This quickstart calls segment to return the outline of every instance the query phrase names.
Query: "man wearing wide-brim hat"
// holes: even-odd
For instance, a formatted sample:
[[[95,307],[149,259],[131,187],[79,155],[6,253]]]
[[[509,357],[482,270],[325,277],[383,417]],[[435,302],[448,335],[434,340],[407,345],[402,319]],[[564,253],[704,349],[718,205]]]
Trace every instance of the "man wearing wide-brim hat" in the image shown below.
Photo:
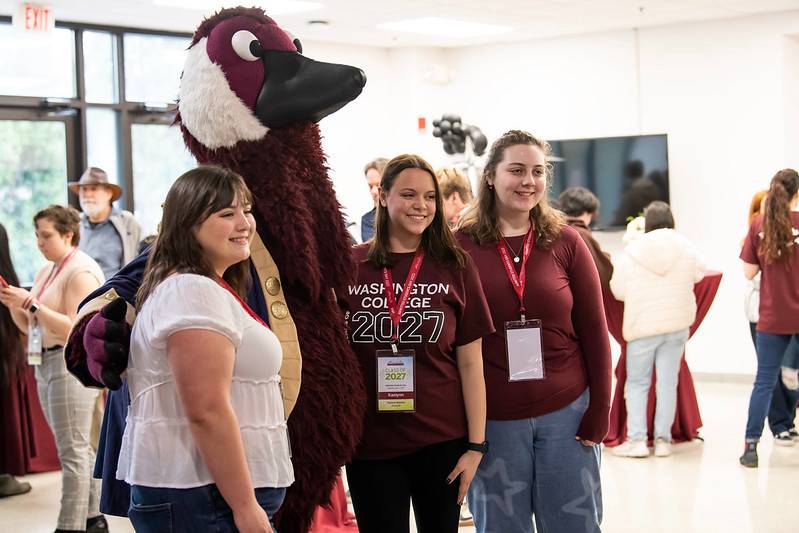
[[[79,249],[91,256],[101,267],[107,280],[120,269],[137,255],[139,242],[141,238],[141,228],[131,212],[114,208],[113,202],[121,196],[122,190],[119,186],[109,181],[106,172],[96,167],[89,167],[81,176],[78,182],[68,182],[69,189],[78,194],[82,211]]]

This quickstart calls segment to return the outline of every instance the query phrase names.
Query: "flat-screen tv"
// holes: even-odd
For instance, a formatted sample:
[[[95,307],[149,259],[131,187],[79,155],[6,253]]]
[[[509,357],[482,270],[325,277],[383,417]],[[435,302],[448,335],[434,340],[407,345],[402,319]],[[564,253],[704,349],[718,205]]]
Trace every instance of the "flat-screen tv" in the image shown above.
[[[552,148],[554,176],[550,194],[554,200],[565,189],[572,186],[582,186],[592,191],[601,201],[600,213],[593,221],[594,228],[617,228],[625,225],[630,217],[638,216],[646,205],[655,200],[669,201],[667,136],[663,134],[634,136],[550,141]]]

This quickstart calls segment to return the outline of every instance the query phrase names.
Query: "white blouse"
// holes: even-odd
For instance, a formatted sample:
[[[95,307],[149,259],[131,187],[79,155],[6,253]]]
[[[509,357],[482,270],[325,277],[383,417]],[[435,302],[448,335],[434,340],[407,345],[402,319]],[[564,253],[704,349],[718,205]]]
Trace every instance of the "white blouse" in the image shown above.
[[[214,331],[227,337],[235,346],[236,356],[231,387],[231,402],[238,420],[249,470],[255,488],[290,486],[294,480],[278,372],[282,362],[282,349],[276,336],[250,316],[232,294],[208,277],[190,274],[177,274],[166,279],[155,288],[142,307],[133,326],[127,374],[131,399],[118,465],[117,478],[133,485],[175,488],[191,488],[215,483],[194,441],[167,359],[167,341],[171,335],[181,330],[196,329]]]

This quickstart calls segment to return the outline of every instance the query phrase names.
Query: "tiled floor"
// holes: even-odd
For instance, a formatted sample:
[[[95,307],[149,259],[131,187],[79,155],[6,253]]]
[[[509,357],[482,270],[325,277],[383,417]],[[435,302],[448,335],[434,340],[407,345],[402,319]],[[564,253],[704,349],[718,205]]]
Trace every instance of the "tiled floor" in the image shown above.
[[[765,436],[760,446],[760,469],[745,469],[737,463],[743,444],[743,434],[750,386],[736,384],[696,383],[705,427],[701,432],[706,441],[678,445],[670,458],[624,459],[605,453],[603,459],[604,533],[655,533],[664,532],[795,533],[799,531],[799,444],[788,448],[773,446],[770,436]],[[31,533],[50,532],[54,529],[59,491],[59,474],[51,473],[24,478],[34,485],[34,490],[26,495],[0,500],[0,532]],[[110,519],[113,533],[133,532],[127,520]]]

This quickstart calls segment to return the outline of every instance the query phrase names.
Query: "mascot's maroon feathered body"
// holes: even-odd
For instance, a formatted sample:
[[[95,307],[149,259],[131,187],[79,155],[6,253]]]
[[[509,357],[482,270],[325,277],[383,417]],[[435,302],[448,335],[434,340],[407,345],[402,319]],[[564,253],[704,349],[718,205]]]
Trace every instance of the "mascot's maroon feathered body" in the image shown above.
[[[351,456],[361,432],[365,395],[356,359],[348,343],[343,319],[333,297],[332,288],[345,286],[353,274],[348,235],[327,169],[316,120],[340,108],[359,93],[365,81],[359,70],[341,65],[331,65],[307,60],[297,51],[298,43],[258,8],[227,9],[204,21],[195,33],[182,77],[177,120],[188,148],[200,163],[220,165],[241,174],[254,195],[254,210],[258,234],[277,264],[286,300],[297,329],[302,361],[302,382],[297,402],[288,422],[296,482],[290,487],[277,519],[277,529],[283,533],[307,532],[316,506],[327,502],[339,469]],[[336,93],[343,90],[353,92],[349,96]]]

